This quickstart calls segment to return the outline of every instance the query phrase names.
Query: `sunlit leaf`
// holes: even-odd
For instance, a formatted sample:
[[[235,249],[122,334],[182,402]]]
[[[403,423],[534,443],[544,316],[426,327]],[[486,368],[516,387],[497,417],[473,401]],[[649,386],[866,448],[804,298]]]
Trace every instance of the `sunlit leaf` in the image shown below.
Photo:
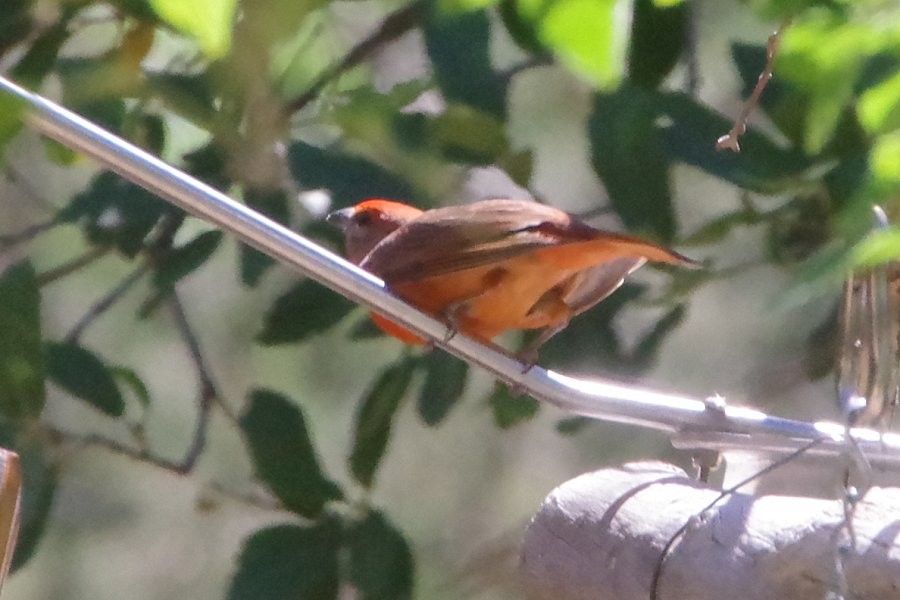
[[[257,531],[245,541],[238,560],[238,567],[227,596],[229,600],[335,600],[338,596],[339,578],[338,571],[339,531],[334,523],[326,522],[320,525],[305,527],[289,524],[275,526]]]
[[[2,160],[5,152],[6,147],[12,139],[16,137],[21,130],[23,125],[24,103],[18,99],[8,94],[0,93],[0,160]]]
[[[258,341],[264,345],[273,345],[299,342],[314,334],[327,330],[339,322],[357,306],[346,298],[311,280],[302,280],[276,300],[265,315],[263,329],[257,337]]]
[[[44,347],[47,375],[50,380],[71,394],[111,417],[120,417],[124,414],[125,404],[120,391],[110,370],[98,356],[84,348],[72,343],[47,342]]]
[[[240,420],[241,428],[246,435],[257,474],[264,481],[287,508],[303,516],[313,518],[319,516],[326,502],[343,497],[340,489],[322,473],[303,415],[299,408],[282,395],[266,390],[256,390],[251,393],[249,408]]]
[[[388,445],[394,416],[410,384],[415,368],[415,361],[405,357],[382,372],[362,401],[357,414],[353,446],[349,462],[352,475],[362,486],[371,487],[375,473]]]
[[[35,417],[41,413],[44,403],[44,362],[41,341],[40,296],[34,269],[28,262],[22,262],[10,267],[0,275],[0,415],[11,418]]]
[[[150,4],[157,14],[174,27],[197,40],[201,48],[208,57],[214,59],[223,57],[228,53],[231,47],[232,28],[235,16],[236,0],[150,0]]]
[[[878,85],[867,90],[862,96],[859,101],[858,111],[860,120],[864,127],[871,133],[885,132],[900,128],[900,71]]]
[[[363,520],[353,524],[346,535],[349,548],[349,579],[357,591],[359,600],[401,600],[411,598],[413,587],[413,557],[408,543],[403,536],[385,517],[382,513],[373,511],[368,513]]]
[[[628,18],[631,10],[631,0],[554,0],[545,6],[539,27],[540,38],[569,68],[600,87],[608,87],[616,85],[624,72],[629,36]]]

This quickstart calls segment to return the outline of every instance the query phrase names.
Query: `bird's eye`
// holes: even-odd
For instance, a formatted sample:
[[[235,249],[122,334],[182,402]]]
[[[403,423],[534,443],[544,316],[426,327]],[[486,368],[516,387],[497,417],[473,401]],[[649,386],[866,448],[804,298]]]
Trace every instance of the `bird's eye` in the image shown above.
[[[373,214],[369,211],[363,211],[358,213],[354,216],[354,220],[356,224],[364,227],[370,225],[373,221]]]

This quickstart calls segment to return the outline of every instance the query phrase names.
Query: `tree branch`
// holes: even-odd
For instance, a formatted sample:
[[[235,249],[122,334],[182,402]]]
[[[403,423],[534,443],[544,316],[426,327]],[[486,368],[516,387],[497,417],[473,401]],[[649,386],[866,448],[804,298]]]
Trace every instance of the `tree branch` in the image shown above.
[[[766,63],[749,98],[745,102],[729,133],[717,139],[715,147],[717,151],[727,149],[740,153],[739,137],[745,133],[750,116],[757,106],[762,93],[773,74],[774,63],[779,52],[780,38],[789,25],[789,21],[785,21],[768,39],[767,46]]]
[[[147,271],[146,265],[141,265],[130,273],[117,285],[105,295],[92,305],[88,310],[76,323],[73,327],[66,335],[64,339],[68,342],[75,343],[79,340],[85,329],[91,325],[96,319],[109,309],[133,287]]]
[[[397,39],[409,31],[418,23],[424,7],[423,0],[416,0],[387,16],[377,30],[354,46],[344,57],[340,62],[327,69],[306,92],[287,104],[288,113],[296,113],[317,97],[326,85],[365,60],[380,47]]]

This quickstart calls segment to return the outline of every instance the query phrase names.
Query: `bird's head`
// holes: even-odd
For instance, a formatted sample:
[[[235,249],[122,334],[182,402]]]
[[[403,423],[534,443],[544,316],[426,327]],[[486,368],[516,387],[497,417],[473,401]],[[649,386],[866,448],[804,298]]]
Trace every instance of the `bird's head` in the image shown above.
[[[339,228],[344,236],[346,257],[355,264],[359,264],[366,255],[384,238],[408,222],[422,214],[420,209],[398,202],[382,199],[368,199],[358,204],[332,212],[326,218],[327,222]]]

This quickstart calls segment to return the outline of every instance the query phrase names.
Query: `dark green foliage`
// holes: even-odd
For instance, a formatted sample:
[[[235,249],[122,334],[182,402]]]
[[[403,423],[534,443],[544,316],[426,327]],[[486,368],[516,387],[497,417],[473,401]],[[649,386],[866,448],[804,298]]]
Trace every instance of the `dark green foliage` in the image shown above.
[[[419,395],[417,408],[422,419],[427,425],[434,426],[441,422],[461,397],[464,391],[468,374],[468,365],[464,362],[443,352],[437,351],[432,351],[422,361],[426,374],[425,381]]]
[[[58,480],[58,470],[55,464],[51,463],[48,452],[41,439],[29,433],[27,425],[22,422],[3,421],[0,425],[0,447],[18,453],[22,475],[22,495],[19,532],[10,570],[14,571],[25,565],[34,554],[43,535],[52,506]]]
[[[44,348],[47,377],[56,384],[71,394],[111,417],[120,417],[124,413],[125,405],[123,398],[114,378],[113,372],[95,354],[84,348],[72,343],[64,343],[46,342]]]
[[[221,231],[208,231],[200,234],[190,241],[181,246],[177,247],[166,253],[162,261],[158,264],[153,277],[154,284],[162,291],[167,291],[172,289],[178,281],[187,276],[205,264],[217,249],[222,241],[223,235]]]
[[[488,398],[488,402],[492,410],[496,425],[502,429],[506,429],[533,418],[537,413],[539,406],[537,401],[529,396],[514,392],[505,384],[499,382],[494,385],[494,390]]]
[[[302,412],[297,406],[281,395],[267,390],[256,390],[251,393],[249,407],[241,419],[241,427],[247,439],[257,473],[287,508],[303,516],[313,518],[319,515],[328,501],[343,498],[340,489],[322,473]]]
[[[368,513],[364,519],[351,525],[346,535],[349,552],[349,580],[359,592],[360,600],[400,600],[412,598],[414,562],[410,547],[400,531],[395,528],[381,512],[373,511]]]
[[[260,343],[270,345],[299,342],[314,334],[319,333],[333,326],[343,319],[356,306],[352,302],[311,280],[303,280],[295,285],[287,292],[280,296],[265,315],[263,329],[257,338]]]
[[[368,487],[372,485],[376,471],[387,447],[395,414],[411,382],[416,364],[414,360],[405,357],[382,372],[362,400],[358,410],[352,450],[349,462],[352,475],[363,486]]]
[[[113,245],[127,256],[135,256],[143,247],[145,238],[164,215],[176,213],[176,209],[152,193],[109,172],[102,172],[94,178],[87,189],[74,196],[70,203],[58,213],[57,218],[61,222],[80,224],[90,244]]]
[[[301,142],[296,142],[290,146],[289,158],[292,174],[303,187],[309,189],[323,188],[330,192],[336,207],[348,206],[370,197],[382,197],[410,201],[415,199],[414,189],[405,180],[370,161],[361,157],[324,150]]]
[[[596,94],[589,129],[593,165],[609,193],[611,204],[629,229],[651,233],[663,242],[671,241],[677,232],[669,185],[669,157],[663,137],[656,125],[657,114],[649,96],[637,88],[624,86],[615,92]]]
[[[507,80],[493,71],[490,61],[489,49],[490,25],[486,12],[482,11],[451,15],[441,13],[438,2],[429,2],[430,10],[424,30],[426,47],[435,71],[435,77],[443,93],[448,100],[461,102],[498,117],[503,117],[506,112],[506,94]]]
[[[245,542],[238,561],[238,569],[232,581],[228,596],[228,600],[258,600],[262,598],[269,600],[332,600],[337,598],[339,581],[338,570],[339,531],[335,523],[327,522],[309,527],[285,524],[257,531]]]
[[[288,224],[290,212],[286,195],[283,191],[265,191],[253,189],[248,189],[245,194],[245,201],[248,206],[279,223],[284,225]],[[265,272],[276,263],[273,259],[255,249],[245,245],[240,245],[240,271],[242,283],[249,286],[257,285]]]
[[[27,262],[22,262],[8,268],[0,277],[0,415],[10,418],[35,417],[41,413],[44,403],[44,363],[41,341],[40,298],[34,268]]]
[[[689,10],[689,4],[685,1],[672,6],[659,6],[652,0],[635,0],[633,11],[632,33],[630,41],[628,60],[628,78],[632,83],[649,88],[656,88],[679,62],[686,40],[686,29]]]

